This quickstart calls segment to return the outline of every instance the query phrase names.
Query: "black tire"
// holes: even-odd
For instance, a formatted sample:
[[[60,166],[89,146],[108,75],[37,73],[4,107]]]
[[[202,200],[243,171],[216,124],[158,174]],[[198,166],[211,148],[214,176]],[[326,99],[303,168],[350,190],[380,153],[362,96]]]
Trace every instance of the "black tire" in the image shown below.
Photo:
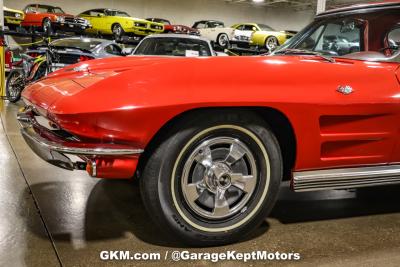
[[[22,91],[24,88],[25,83],[24,78],[23,72],[20,70],[14,69],[16,70],[11,70],[8,75],[6,83],[6,96],[9,101],[13,103],[15,103],[20,100]]]
[[[142,198],[148,212],[156,224],[173,238],[189,246],[213,246],[232,243],[244,238],[259,226],[266,218],[276,202],[282,176],[282,158],[278,142],[266,123],[255,114],[246,111],[240,112],[226,112],[218,111],[207,111],[195,112],[181,120],[172,127],[164,140],[153,148],[147,158],[140,182]],[[237,142],[241,142],[249,153],[230,165],[232,169],[244,164],[247,156],[247,172],[255,169],[251,166],[256,166],[258,171],[254,172],[252,176],[245,176],[257,180],[251,180],[254,187],[252,193],[247,193],[236,186],[232,176],[223,174],[219,179],[228,176],[230,184],[222,196],[221,200],[225,201],[225,217],[212,219],[200,214],[192,208],[200,201],[200,196],[194,201],[188,201],[183,189],[184,180],[187,176],[183,170],[188,170],[187,165],[195,150],[197,145],[227,139],[233,139]],[[215,158],[224,151],[230,155],[234,149],[232,145],[228,148],[214,147],[210,157],[216,159],[213,165],[224,165]],[[236,202],[228,202],[237,197],[237,191],[241,194],[239,198],[241,202],[248,199],[234,214],[231,210]],[[211,216],[217,214],[217,192],[213,199]],[[211,194],[206,188],[198,195],[205,194],[207,199]],[[212,186],[216,177],[215,173],[208,177],[213,177]],[[208,186],[210,182],[204,182],[202,177],[201,183]],[[199,190],[198,184],[195,189],[198,194]],[[251,154],[254,160],[248,160]],[[193,170],[193,177],[198,165]],[[243,182],[244,189],[248,182]],[[225,162],[230,157],[226,156]],[[213,166],[208,170],[214,170]]]
[[[279,45],[279,43],[278,39],[274,36],[271,36],[267,37],[265,42],[264,47],[270,52],[274,51]]]
[[[121,25],[117,23],[112,25],[112,32],[115,40],[118,41],[122,39],[125,34],[125,33]]]
[[[53,34],[53,29],[51,21],[49,18],[45,18],[42,23],[42,29],[43,33],[47,34],[45,35],[49,35]]]
[[[223,47],[221,48],[225,48],[224,49],[229,47],[229,38],[227,34],[226,33],[222,33],[217,36],[217,42],[218,46]]]

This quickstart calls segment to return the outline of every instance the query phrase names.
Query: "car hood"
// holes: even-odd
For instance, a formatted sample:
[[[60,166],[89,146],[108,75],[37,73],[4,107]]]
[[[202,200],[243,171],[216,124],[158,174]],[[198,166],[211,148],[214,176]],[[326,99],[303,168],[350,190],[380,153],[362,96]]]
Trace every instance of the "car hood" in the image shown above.
[[[178,105],[179,100],[185,102],[185,99],[197,99],[208,103],[226,101],[231,97],[242,95],[241,101],[246,102],[246,98],[255,98],[252,93],[244,95],[243,90],[258,92],[265,92],[266,89],[272,98],[287,88],[300,87],[297,81],[303,80],[306,73],[314,73],[318,70],[319,76],[308,79],[308,83],[329,85],[335,91],[339,83],[359,85],[367,77],[375,78],[384,77],[396,79],[393,73],[397,66],[396,64],[379,64],[369,65],[361,61],[346,59],[337,59],[335,63],[330,62],[321,57],[311,56],[273,56],[239,57],[182,58],[160,57],[141,57],[111,58],[89,61],[64,68],[29,86],[23,92],[23,99],[29,104],[33,104],[45,112],[57,114],[65,114],[103,112],[119,109],[130,106],[137,107],[151,105],[165,104],[165,98],[171,99],[170,104]],[[249,73],[248,69],[257,70],[251,76],[242,74]],[[285,99],[285,101],[295,101],[296,99]],[[337,77],[331,73],[341,73]],[[305,91],[298,91],[299,96]],[[357,64],[357,68],[350,67]]]

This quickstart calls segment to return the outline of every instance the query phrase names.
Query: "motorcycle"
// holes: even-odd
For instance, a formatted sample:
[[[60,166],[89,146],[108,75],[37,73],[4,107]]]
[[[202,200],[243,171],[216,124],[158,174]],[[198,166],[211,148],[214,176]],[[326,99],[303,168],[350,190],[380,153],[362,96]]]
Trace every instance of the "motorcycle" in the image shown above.
[[[22,54],[21,57],[23,61],[22,64],[22,69],[15,69],[11,70],[7,77],[6,86],[6,97],[10,102],[15,103],[21,98],[21,94],[24,88],[28,85],[48,75],[52,70],[52,64],[56,57],[56,54],[46,38],[45,42],[47,47],[45,54],[37,57],[32,57],[26,54]]]

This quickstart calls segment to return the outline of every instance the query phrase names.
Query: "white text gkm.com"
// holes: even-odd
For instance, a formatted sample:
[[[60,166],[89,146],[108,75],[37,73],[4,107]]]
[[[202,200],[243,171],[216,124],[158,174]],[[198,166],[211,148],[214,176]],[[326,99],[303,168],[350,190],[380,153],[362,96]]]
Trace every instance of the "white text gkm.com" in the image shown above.
[[[167,251],[162,253],[156,252],[145,252],[123,251],[101,251],[99,256],[101,260],[108,261],[181,261],[207,261],[215,263],[223,261],[237,261],[241,262],[258,261],[298,261],[302,259],[300,253],[292,252],[273,252],[263,251],[241,252],[234,251],[218,252],[192,252],[185,250],[181,251]]]

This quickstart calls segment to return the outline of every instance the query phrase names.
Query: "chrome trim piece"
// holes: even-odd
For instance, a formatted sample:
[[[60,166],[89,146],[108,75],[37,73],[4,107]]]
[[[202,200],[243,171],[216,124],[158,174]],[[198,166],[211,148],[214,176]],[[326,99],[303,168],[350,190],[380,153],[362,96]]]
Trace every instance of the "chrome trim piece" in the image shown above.
[[[91,176],[93,177],[97,177],[97,165],[95,160],[92,160],[91,162],[92,172]]]
[[[70,170],[75,170],[76,166],[67,155],[75,155],[84,158],[88,158],[85,156],[121,156],[138,155],[144,152],[142,149],[137,149],[122,145],[114,144],[86,144],[78,142],[72,142],[69,140],[59,137],[52,131],[38,123],[35,118],[35,112],[33,108],[29,107],[21,110],[17,116],[18,120],[21,125],[21,134],[26,142],[35,153],[45,161],[58,167]],[[97,176],[97,168],[96,163],[91,162],[93,169],[93,176]]]
[[[383,185],[400,184],[400,165],[388,165],[384,166],[379,166],[355,168],[332,169],[328,170],[307,171],[297,172],[293,172],[292,186],[293,190],[297,192],[342,189],[347,189]]]
[[[143,149],[128,149],[106,148],[90,148],[70,147],[64,146],[58,143],[54,142],[48,140],[43,138],[34,131],[32,127],[24,127],[20,130],[23,136],[38,144],[42,147],[48,150],[52,151],[56,151],[64,154],[81,155],[109,156],[118,156],[135,155],[143,153]]]

